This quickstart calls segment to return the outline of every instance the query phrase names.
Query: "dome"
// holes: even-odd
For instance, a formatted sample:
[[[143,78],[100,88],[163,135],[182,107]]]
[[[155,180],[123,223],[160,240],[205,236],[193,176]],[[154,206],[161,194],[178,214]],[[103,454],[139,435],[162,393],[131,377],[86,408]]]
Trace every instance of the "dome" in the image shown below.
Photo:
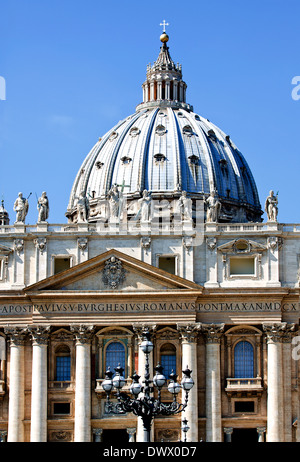
[[[141,197],[144,190],[148,191],[152,198],[174,199],[180,196],[184,190],[191,199],[205,200],[212,192],[216,193],[221,204],[219,222],[236,222],[261,221],[262,212],[255,182],[250,169],[245,159],[228,135],[207,119],[193,112],[193,107],[186,103],[186,85],[182,78],[181,64],[175,65],[170,56],[167,41],[161,39],[162,45],[157,61],[147,67],[147,78],[143,85],[143,102],[136,107],[136,112],[118,123],[101,138],[91,150],[83,162],[73,184],[67,214],[70,221],[76,221],[76,204],[81,194],[85,194],[89,201],[90,211],[89,221],[94,221],[102,215],[96,205],[107,199],[108,191],[116,184],[129,201]]]

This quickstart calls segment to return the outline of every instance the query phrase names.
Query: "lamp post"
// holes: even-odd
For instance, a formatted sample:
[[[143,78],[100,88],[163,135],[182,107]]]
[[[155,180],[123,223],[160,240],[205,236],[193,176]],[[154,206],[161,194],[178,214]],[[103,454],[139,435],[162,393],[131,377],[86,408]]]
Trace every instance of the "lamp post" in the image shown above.
[[[152,421],[155,416],[160,415],[174,415],[180,413],[186,408],[188,401],[188,393],[193,386],[194,382],[191,376],[191,371],[187,368],[183,371],[183,377],[180,385],[177,381],[177,375],[172,371],[169,377],[170,381],[168,386],[168,390],[173,396],[173,402],[164,404],[161,400],[161,391],[167,380],[163,373],[163,367],[158,364],[155,368],[156,373],[153,379],[153,383],[150,379],[149,366],[149,356],[153,348],[153,344],[150,339],[150,332],[146,330],[140,347],[146,357],[143,386],[139,383],[140,376],[134,372],[130,389],[133,399],[121,391],[126,382],[123,376],[123,369],[119,366],[114,369],[116,373],[113,379],[113,372],[108,368],[105,379],[102,383],[102,387],[106,393],[107,399],[105,412],[119,414],[127,412],[132,412],[137,416],[142,418],[144,429],[144,442],[150,442],[150,436]],[[110,392],[115,388],[118,401],[116,405],[110,402]],[[185,402],[180,404],[177,400],[177,396],[182,388],[185,392]],[[154,397],[154,386],[158,392],[156,400]],[[138,397],[140,393],[143,393],[142,397]]]

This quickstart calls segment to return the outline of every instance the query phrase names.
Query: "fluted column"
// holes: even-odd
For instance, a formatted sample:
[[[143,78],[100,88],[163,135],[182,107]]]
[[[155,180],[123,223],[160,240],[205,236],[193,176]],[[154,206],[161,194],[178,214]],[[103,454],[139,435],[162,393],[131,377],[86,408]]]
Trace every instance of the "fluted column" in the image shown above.
[[[74,437],[75,442],[91,442],[91,350],[91,340],[94,328],[93,326],[85,325],[72,325],[70,327],[76,338],[76,360],[75,383],[75,414]]]
[[[31,401],[31,442],[47,442],[47,348],[50,326],[30,326],[28,329],[32,337],[32,378]]]
[[[190,429],[186,435],[186,442],[198,442],[198,389],[197,378],[198,374],[197,367],[197,343],[198,333],[201,328],[201,323],[191,323],[189,324],[178,324],[177,329],[181,335],[182,357],[182,371],[188,366],[192,373],[192,377],[194,381],[194,387],[189,391],[188,400],[188,404],[185,410],[181,415],[182,419],[186,418]],[[182,390],[182,400],[184,403],[185,397],[185,392]],[[181,439],[183,442],[185,437],[182,431]]]
[[[281,442],[284,438],[284,406],[283,373],[283,356],[282,343],[287,331],[287,323],[267,323],[262,325],[267,337],[267,377],[268,381],[267,404],[267,442]]]
[[[5,334],[10,336],[10,363],[9,386],[9,404],[8,427],[8,433],[7,442],[24,442],[24,429],[23,425],[24,417],[24,373],[25,375],[24,366],[25,363],[24,358],[24,343],[27,332],[26,328],[20,327],[9,327],[5,329]]]
[[[144,380],[146,357],[142,350],[140,349],[140,345],[143,340],[143,333],[147,328],[152,335],[155,331],[156,327],[155,325],[141,324],[137,323],[133,325],[133,329],[137,337],[138,351],[138,373],[141,377],[141,382]],[[139,416],[137,420],[136,439],[137,442],[144,442],[144,428],[142,418]],[[153,376],[153,351],[149,355],[149,366],[150,380]],[[151,428],[151,440],[153,441],[154,424]],[[142,394],[138,395],[141,396]]]
[[[220,345],[222,333],[224,329],[224,324],[203,324],[202,329],[206,335],[206,442],[222,442],[221,410],[221,386],[220,363]]]

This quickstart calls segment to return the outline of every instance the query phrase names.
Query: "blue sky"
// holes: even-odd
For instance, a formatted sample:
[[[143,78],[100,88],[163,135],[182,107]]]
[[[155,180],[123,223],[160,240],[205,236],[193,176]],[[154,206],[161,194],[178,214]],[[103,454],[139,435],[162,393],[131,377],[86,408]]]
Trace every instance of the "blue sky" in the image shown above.
[[[300,223],[300,206],[298,198],[300,167],[299,137],[300,103],[292,98],[292,78],[300,75],[299,42],[300,0],[219,0],[182,2],[178,0],[142,2],[138,1],[125,1],[104,2],[92,0],[10,0],[1,4],[0,47],[0,74],[6,81],[6,100],[0,100],[0,156],[1,161],[0,198],[4,198],[12,223],[16,220],[12,205],[20,190],[26,197],[32,192],[27,223],[33,224],[37,221],[36,196],[47,190],[50,203],[50,223],[66,223],[65,214],[73,181],[83,160],[97,140],[120,120],[135,112],[135,108],[142,100],[142,84],[145,79],[147,64],[156,60],[161,44],[159,39],[162,29],[159,24],[164,19],[171,24],[168,28],[170,53],[174,61],[182,64],[184,81],[188,84],[187,102],[193,105],[195,112],[209,119],[229,135],[248,161],[256,181],[262,206],[270,190],[279,191],[279,221],[285,223]]]

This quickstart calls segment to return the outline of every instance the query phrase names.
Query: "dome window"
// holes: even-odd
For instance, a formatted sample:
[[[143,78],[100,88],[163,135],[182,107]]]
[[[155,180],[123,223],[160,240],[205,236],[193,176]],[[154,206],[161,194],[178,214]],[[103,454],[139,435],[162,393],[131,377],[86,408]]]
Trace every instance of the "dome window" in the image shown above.
[[[208,130],[207,134],[209,137],[210,138],[214,141],[216,141],[216,135],[214,131],[215,130],[209,129],[211,130]]]
[[[160,136],[164,135],[166,132],[167,131],[164,125],[160,124],[159,126],[158,124],[155,130],[155,133]]]
[[[130,136],[135,137],[138,135],[139,135],[140,131],[139,128],[135,127],[133,127],[132,129],[131,127],[130,134],[129,132]]]
[[[118,133],[114,131],[115,132],[112,132],[109,138],[110,141],[112,141],[117,138],[118,134]]]
[[[200,117],[198,116],[200,115],[195,115],[195,120],[200,121],[201,121]]]
[[[154,158],[156,162],[164,162],[166,160],[166,156],[165,155],[161,153],[158,153],[154,155]]]
[[[129,164],[132,160],[132,158],[125,156],[124,156],[121,158],[122,164]]]
[[[179,111],[178,113],[178,117],[182,117],[181,118],[185,117],[183,113]]]
[[[101,169],[104,164],[105,163],[100,162],[102,161],[97,161],[95,164],[95,165],[97,169]]]
[[[194,155],[190,155],[188,158],[191,164],[196,165],[198,165],[199,161],[199,157],[193,154]]]
[[[193,135],[193,131],[191,126],[189,125],[187,125],[183,127],[183,134],[188,136],[192,136]]]

